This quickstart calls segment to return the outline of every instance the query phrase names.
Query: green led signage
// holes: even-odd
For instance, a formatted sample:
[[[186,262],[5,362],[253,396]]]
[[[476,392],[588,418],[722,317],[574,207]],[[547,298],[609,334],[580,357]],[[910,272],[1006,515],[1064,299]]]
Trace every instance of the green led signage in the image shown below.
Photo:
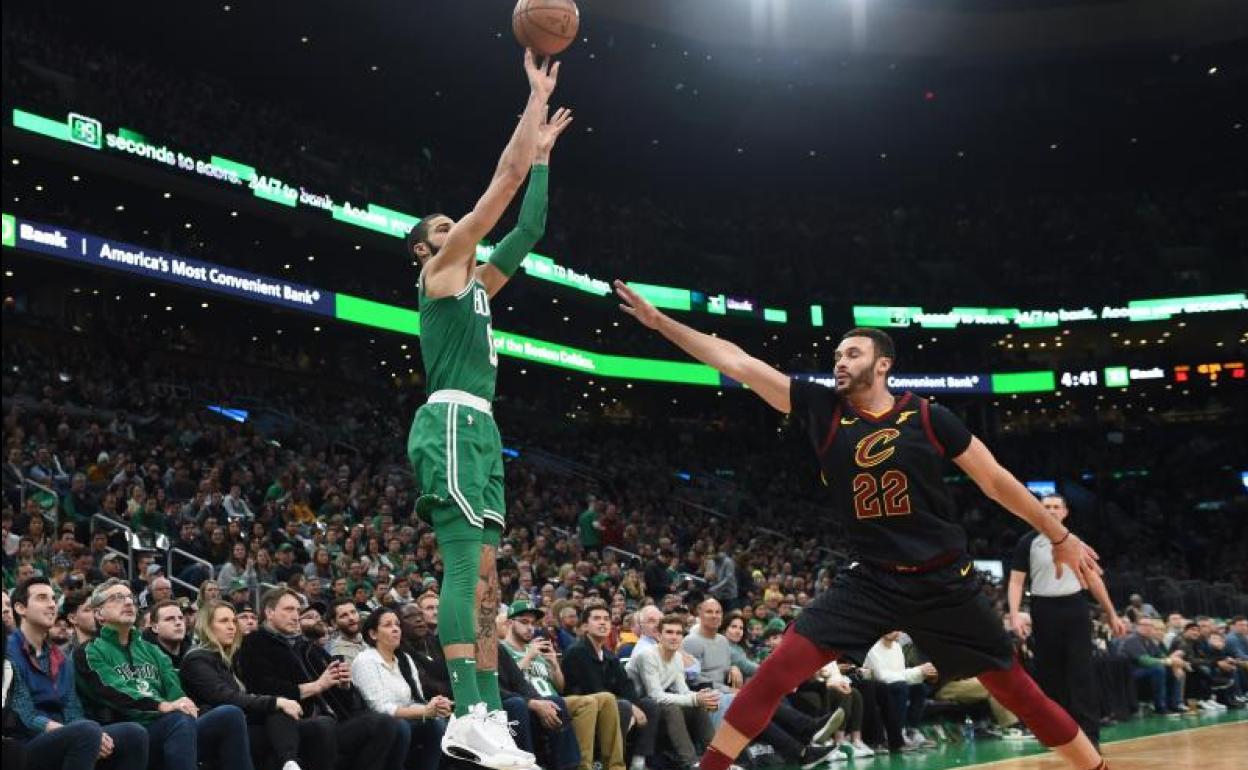
[[[916,306],[853,306],[854,325],[887,328],[953,329],[963,326],[992,326],[1026,329],[1052,327],[1075,322],[1117,320],[1145,321],[1166,320],[1176,315],[1221,312],[1248,311],[1248,295],[1242,292],[1215,295],[1141,300],[1130,301],[1124,306],[1109,306],[1048,310],[1023,310],[1015,308],[985,308],[955,307],[943,312],[931,312]]]
[[[73,113],[64,121],[57,121],[18,109],[13,109],[13,126],[54,139],[76,143],[93,149],[125,154],[236,187],[249,189],[255,197],[282,206],[320,209],[337,222],[400,239],[419,221],[419,217],[373,203],[361,204],[304,188],[272,175],[265,175],[252,166],[215,155],[204,158],[188,154],[154,141],[137,131],[123,127],[108,132],[97,119]],[[571,289],[603,297],[612,294],[610,281],[579,272],[538,253],[529,253],[522,265],[526,275]],[[631,282],[632,287],[658,307],[669,310],[724,313],[722,308],[696,307],[689,289]],[[761,307],[755,312],[738,314],[772,323],[787,324],[787,311]],[[487,243],[478,246],[477,259],[483,262],[488,259],[493,247]]]

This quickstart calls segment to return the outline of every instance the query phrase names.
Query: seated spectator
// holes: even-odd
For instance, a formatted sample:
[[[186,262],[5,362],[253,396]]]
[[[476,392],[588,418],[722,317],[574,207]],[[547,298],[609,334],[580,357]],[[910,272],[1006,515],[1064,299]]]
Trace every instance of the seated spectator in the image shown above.
[[[405,766],[410,770],[436,770],[442,762],[441,740],[446,728],[447,720],[453,712],[452,703],[447,697],[436,695],[427,697],[423,690],[415,664],[401,649],[401,625],[397,612],[386,607],[371,614],[363,626],[363,638],[370,647],[357,655],[351,665],[352,681],[371,710],[396,718],[409,739]]]
[[[1122,614],[1126,619],[1132,623],[1137,623],[1140,618],[1160,618],[1160,614],[1153,605],[1145,602],[1140,594],[1134,593],[1129,598],[1129,603]]]
[[[234,605],[236,614],[235,618],[241,635],[245,636],[255,631],[258,627],[258,619],[255,611],[250,603],[245,602]]]
[[[261,767],[270,757],[278,762],[281,770],[329,770],[333,767],[332,754],[327,751],[327,734],[333,731],[333,720],[325,716],[302,719],[302,709],[298,702],[287,698],[248,693],[232,672],[233,661],[244,637],[237,625],[234,609],[224,602],[212,601],[199,610],[196,635],[201,644],[186,654],[179,673],[185,692],[200,708],[207,709],[222,705],[234,705],[246,714],[253,757]]]
[[[163,569],[159,564],[151,563],[146,568],[146,574],[149,578],[147,586],[140,594],[138,598],[140,609],[147,610],[156,603],[173,599],[173,592],[172,583],[163,574]]]
[[[328,716],[334,720],[334,729],[326,753],[341,762],[350,761],[354,766],[379,770],[398,770],[405,762],[407,746],[398,721],[391,717],[369,711],[351,684],[350,669],[345,663],[332,659],[322,647],[309,641],[301,629],[300,604],[293,591],[279,586],[266,592],[261,603],[264,621],[256,631],[244,637],[236,659],[236,673],[249,692],[298,700],[306,716]]]
[[[95,617],[89,603],[89,594],[85,591],[75,591],[66,594],[62,602],[62,613],[68,620],[70,627],[70,642],[68,655],[72,657],[73,651],[84,645],[96,635],[96,628]]]
[[[74,662],[77,687],[89,715],[106,725],[131,720],[147,728],[150,758],[166,770],[197,770],[201,753],[215,756],[210,765],[225,770],[251,770],[252,765],[244,715],[236,706],[218,706],[201,717],[197,706],[184,694],[179,678],[166,654],[134,632],[137,612],[131,588],[122,581],[110,580],[95,588],[90,601],[100,624],[99,635],[77,651]]]
[[[638,639],[631,651],[627,665],[626,670],[635,685],[640,685],[639,677],[632,660],[638,653],[659,644],[659,623],[664,614],[657,606],[651,604],[641,608],[637,614]],[[686,682],[696,682],[700,673],[700,661],[682,649],[680,655],[684,667]]]
[[[569,710],[561,697],[545,697],[520,669],[503,641],[498,644],[498,670],[500,693],[505,711],[516,726],[514,732],[517,747],[532,754],[543,756],[542,764],[557,770],[572,770],[581,764],[582,757]],[[506,613],[501,611],[496,618],[496,631],[500,639],[507,638],[508,622]]]
[[[300,629],[304,637],[313,644],[319,647],[324,648],[328,633],[327,627],[324,616],[326,609],[323,603],[313,603],[309,604],[302,601],[297,593],[292,591],[293,595],[303,608],[300,612],[299,619]]]
[[[875,752],[863,741],[862,730],[865,714],[865,704],[864,697],[860,689],[854,687],[852,682],[841,668],[852,669],[852,664],[833,661],[824,666],[816,677],[816,681],[824,688],[829,697],[828,701],[821,704],[821,710],[842,710],[845,715],[843,725],[835,731],[831,745],[839,750],[829,758],[833,761],[838,761],[842,758],[865,758],[874,756]]]
[[[1180,657],[1166,654],[1159,641],[1153,639],[1155,627],[1150,617],[1142,616],[1135,622],[1135,631],[1122,641],[1120,652],[1132,662],[1133,678],[1136,682],[1145,681],[1150,685],[1155,712],[1160,715],[1177,716],[1185,712],[1180,705],[1180,685],[1174,674],[1174,667],[1183,663]]]
[[[590,606],[582,612],[586,628],[586,635],[565,651],[563,658],[565,693],[571,695],[591,695],[602,692],[611,692],[615,697],[620,716],[622,734],[627,735],[634,725],[639,728],[632,749],[633,758],[631,767],[635,770],[654,754],[659,727],[657,717],[659,708],[657,702],[650,698],[640,697],[637,689],[617,657],[605,647],[610,625],[609,614],[603,606]]]
[[[661,619],[659,627],[661,643],[634,655],[644,694],[658,704],[658,716],[662,732],[671,745],[677,766],[684,769],[692,768],[713,735],[709,713],[719,708],[720,693],[712,687],[692,692],[685,681],[684,668],[678,654],[684,639],[685,629],[684,620],[670,613]]]
[[[235,542],[230,547],[230,559],[221,566],[217,576],[218,585],[226,586],[233,592],[235,581],[241,581],[243,590],[256,581],[255,565],[248,553],[247,546],[242,542]]]
[[[416,603],[410,603],[403,606],[399,611],[402,634],[402,650],[409,655],[416,665],[423,691],[430,698],[438,695],[451,697],[450,677],[441,643],[436,634],[431,633],[425,622],[425,615]]]
[[[760,664],[751,659],[750,654],[746,648],[746,626],[741,611],[734,610],[727,615],[721,631],[729,643],[730,661],[732,666],[741,671],[744,680],[748,680],[757,670]]]
[[[1231,656],[1225,645],[1224,636],[1217,630],[1210,634],[1207,644],[1206,653],[1211,662],[1214,675],[1214,688],[1218,693],[1222,703],[1236,707],[1243,707],[1248,704],[1248,698],[1240,685],[1238,675],[1241,662]]]
[[[926,679],[936,677],[936,668],[930,663],[913,666],[906,666],[905,653],[898,641],[901,632],[893,631],[884,635],[870,650],[863,665],[864,674],[877,681],[884,683],[888,689],[888,708],[892,709],[894,720],[902,725],[901,744],[897,744],[895,736],[889,735],[890,751],[921,748],[925,741],[918,729],[927,697]]]
[[[241,487],[237,484],[230,486],[230,492],[222,499],[222,506],[228,518],[249,521],[253,519],[254,515],[249,506],[246,500],[241,493]]]
[[[579,747],[579,770],[590,770],[593,763],[595,743],[599,747],[598,760],[606,770],[624,770],[624,748],[619,711],[613,694],[605,691],[588,695],[561,695],[566,689],[565,678],[552,642],[548,638],[535,636],[535,626],[543,617],[542,611],[535,608],[526,600],[521,599],[510,605],[503,643],[503,648],[539,695],[570,714],[572,727]]]
[[[45,577],[34,577],[22,582],[13,590],[12,603],[20,625],[6,640],[5,664],[13,667],[14,690],[11,704],[18,723],[14,736],[24,753],[27,767],[54,767],[66,770],[88,770],[96,766],[121,770],[145,770],[148,756],[148,737],[142,726],[133,722],[120,722],[104,726],[85,718],[75,687],[74,662],[48,641],[48,634],[56,616],[56,602],[50,582]],[[6,708],[6,737],[9,732]]]
[[[682,649],[699,661],[701,672],[697,682],[698,687],[711,687],[720,693],[719,708],[711,714],[712,727],[717,725],[745,680],[742,672],[731,664],[730,646],[726,637],[719,633],[723,615],[720,603],[716,598],[706,598],[698,606],[698,621],[683,641]],[[759,736],[758,741],[771,745],[781,757],[788,761],[810,761],[818,751],[806,751],[806,743],[823,743],[831,739],[844,720],[844,712],[816,718],[801,712],[782,700],[772,719]]]
[[[143,639],[157,647],[168,656],[175,670],[179,670],[184,657],[190,650],[193,645],[187,631],[182,608],[177,601],[165,600],[156,603],[148,610],[149,626],[142,634]]]
[[[208,579],[201,582],[197,595],[195,603],[196,608],[205,606],[211,602],[223,600],[220,584],[215,580]]]
[[[431,590],[425,589],[417,599],[417,604],[423,614],[424,624],[430,635],[436,636],[438,628],[438,617],[440,605],[440,598],[436,590]]]
[[[576,642],[578,638],[577,632],[579,623],[577,607],[569,603],[561,608],[558,613],[559,627],[556,640],[560,650],[566,653]]]
[[[1204,711],[1217,712],[1227,708],[1214,699],[1213,681],[1214,676],[1212,660],[1205,654],[1207,648],[1201,642],[1198,623],[1190,622],[1185,625],[1182,635],[1172,641],[1167,648],[1172,656],[1181,656],[1188,666],[1188,675],[1185,680],[1185,698],[1195,699],[1199,708]]]
[[[1227,652],[1237,663],[1237,677],[1239,688],[1243,691],[1248,691],[1248,618],[1242,615],[1237,615],[1231,619],[1228,625],[1229,631],[1225,638],[1225,644]]]
[[[365,639],[361,633],[360,613],[354,602],[347,600],[334,600],[330,606],[330,614],[334,628],[333,633],[328,638],[327,647],[331,656],[340,656],[350,666],[358,655],[366,649]]]
[[[1188,621],[1184,618],[1182,614],[1177,612],[1172,612],[1167,616],[1165,636],[1162,641],[1163,647],[1169,650],[1172,646],[1176,639],[1182,636],[1185,627]]]

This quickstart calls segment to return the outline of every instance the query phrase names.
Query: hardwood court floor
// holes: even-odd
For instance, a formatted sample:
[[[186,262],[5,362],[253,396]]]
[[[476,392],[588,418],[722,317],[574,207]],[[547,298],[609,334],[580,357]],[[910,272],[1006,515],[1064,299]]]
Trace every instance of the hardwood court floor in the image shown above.
[[[1104,729],[1102,736],[1102,747],[1112,770],[1243,770],[1248,767],[1248,711],[1240,710],[1219,715],[1175,718],[1157,717],[1138,718]],[[972,746],[944,745],[932,750],[821,765],[817,770],[940,770],[972,768],[990,770],[1064,770],[1066,766],[1054,755],[1034,741],[979,740]]]

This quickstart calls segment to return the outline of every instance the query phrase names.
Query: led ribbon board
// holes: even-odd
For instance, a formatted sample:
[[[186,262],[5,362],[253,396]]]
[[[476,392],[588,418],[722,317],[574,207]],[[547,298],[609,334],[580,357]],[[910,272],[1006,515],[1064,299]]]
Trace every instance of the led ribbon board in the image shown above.
[[[77,265],[113,271],[209,292],[414,336],[420,335],[420,316],[415,310],[272,278],[43,223],[3,214],[3,245],[32,252]],[[525,361],[606,377],[719,387],[740,386],[737,382],[702,364],[624,356],[594,352],[495,329],[493,336],[498,353]],[[890,387],[936,393],[1006,393],[1048,391],[1054,390],[1054,372],[1023,372],[1019,373],[894,375],[889,378]],[[831,385],[832,374],[803,374],[794,376]]]
[[[217,155],[199,156],[178,150],[125,127],[109,128],[93,117],[71,113],[63,120],[56,120],[14,108],[11,121],[14,128],[99,151],[130,156],[227,186],[250,189],[255,197],[288,208],[318,209],[338,222],[400,239],[420,220],[417,216],[372,203],[355,203],[266,174],[250,165]],[[630,282],[632,288],[659,308],[689,312],[694,311],[753,318],[776,324],[787,323],[787,310],[764,307],[757,299],[706,294],[688,289]],[[526,275],[572,289],[602,297],[612,293],[611,282],[566,267],[545,256],[530,252],[522,263]],[[484,263],[494,248],[487,243],[478,247],[476,258]]]
[[[421,332],[418,311],[302,285],[150,249],[57,226],[3,215],[3,246],[17,248],[81,266],[107,270],[237,298],[415,336]],[[720,373],[703,364],[604,354],[497,330],[493,332],[498,353],[519,359],[599,376],[719,387]]]
[[[1091,321],[1127,320],[1144,322],[1170,319],[1176,315],[1222,312],[1248,311],[1248,295],[1241,292],[1215,295],[1137,300],[1130,301],[1124,306],[1103,305],[1099,309],[1091,307],[1051,310],[1025,310],[1013,308],[954,307],[947,311],[933,312],[917,306],[853,306],[854,325],[882,328],[954,329],[963,326],[993,326],[1025,329],[1057,327],[1062,324]]]
[[[943,373],[937,374],[911,373],[888,376],[888,388],[895,391],[911,390],[922,393],[937,394],[961,393],[984,394],[997,394],[1051,392],[1056,388],[1055,374],[1051,371],[1033,371],[1027,372],[993,373]],[[836,386],[834,373],[823,373],[795,373],[792,377],[832,387]]]

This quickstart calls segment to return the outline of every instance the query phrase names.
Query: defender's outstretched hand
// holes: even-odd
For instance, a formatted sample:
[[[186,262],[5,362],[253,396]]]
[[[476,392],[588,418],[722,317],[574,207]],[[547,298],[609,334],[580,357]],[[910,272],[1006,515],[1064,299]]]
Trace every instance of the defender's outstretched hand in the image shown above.
[[[535,163],[548,163],[551,151],[558,138],[573,120],[571,110],[567,108],[560,108],[540,126]]]
[[[616,293],[624,302],[619,306],[621,310],[634,317],[647,328],[656,329],[664,316],[652,304],[626,285],[623,281],[616,279],[614,285]]]
[[[1093,574],[1099,575],[1104,572],[1098,563],[1100,557],[1093,549],[1072,533],[1068,532],[1067,536],[1058,544],[1053,546],[1052,552],[1056,576],[1060,579],[1063,573],[1063,568],[1069,568],[1073,570],[1081,585],[1085,589],[1089,587],[1088,575]]]
[[[524,67],[533,93],[544,100],[549,98],[555,87],[560,66],[560,62],[555,62],[549,57],[544,57],[541,63],[538,63],[536,55],[532,49],[526,49],[524,56]]]

